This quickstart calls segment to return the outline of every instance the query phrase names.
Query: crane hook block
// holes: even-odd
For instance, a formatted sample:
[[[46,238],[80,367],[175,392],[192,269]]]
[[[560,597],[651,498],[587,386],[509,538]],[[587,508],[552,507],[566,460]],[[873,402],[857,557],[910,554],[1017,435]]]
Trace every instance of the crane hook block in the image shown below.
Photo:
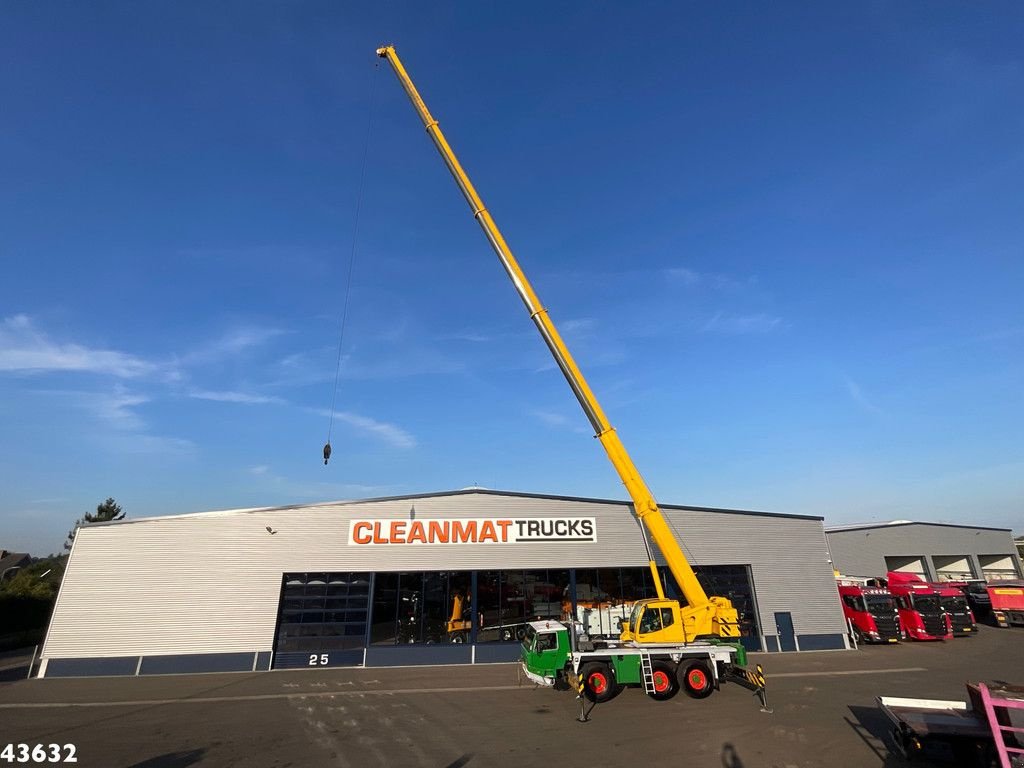
[[[329,442],[324,445],[323,451],[324,465],[327,465],[332,452],[331,444]]]

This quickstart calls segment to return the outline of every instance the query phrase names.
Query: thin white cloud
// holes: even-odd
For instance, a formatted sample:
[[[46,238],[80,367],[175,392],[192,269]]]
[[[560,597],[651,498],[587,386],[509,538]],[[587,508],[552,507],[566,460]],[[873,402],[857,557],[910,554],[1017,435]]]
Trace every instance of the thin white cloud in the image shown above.
[[[573,335],[579,337],[586,336],[596,329],[598,320],[588,317],[563,320],[558,323],[558,327],[564,335]]]
[[[235,391],[225,391],[191,390],[188,394],[189,398],[221,402],[244,404],[286,404],[285,400],[276,396],[268,396]]]
[[[673,267],[663,271],[671,281],[689,286],[699,286],[706,289],[733,294],[755,290],[758,285],[758,278],[752,275],[742,279],[724,273],[700,272],[684,267]]]
[[[414,448],[417,444],[417,440],[412,434],[396,425],[379,421],[370,417],[343,411],[333,413],[335,420],[343,422],[363,432],[371,435],[399,448]],[[331,417],[331,411],[327,409],[311,408],[305,408],[306,411],[327,417]]]
[[[187,455],[195,452],[196,446],[194,442],[186,439],[146,434],[124,433],[109,441],[110,446],[120,453],[131,454]]]
[[[62,371],[72,371],[96,373],[123,378],[134,378],[155,372],[158,366],[129,354],[114,350],[94,348],[72,343],[58,343],[36,328],[31,318],[23,313],[12,317],[5,318],[0,326],[0,371],[35,373]]]
[[[859,385],[853,379],[848,376],[844,376],[844,380],[848,393],[855,403],[868,413],[878,414],[883,413],[881,409],[869,401],[862,391]]]
[[[415,447],[417,442],[414,436],[398,426],[349,412],[337,412],[334,417],[364,432],[371,434],[396,447],[406,449]]]
[[[340,374],[342,380],[387,380],[429,375],[463,373],[467,367],[466,363],[425,345],[419,345],[410,347],[403,347],[392,354],[380,349],[374,350],[362,355],[345,355],[342,360]],[[333,364],[330,368],[333,379]],[[376,357],[370,356],[376,352]]]
[[[702,331],[737,335],[770,333],[782,326],[782,318],[762,313],[743,315],[734,315],[723,312],[718,312],[702,326]]]
[[[569,420],[565,415],[555,412],[539,410],[534,410],[530,411],[533,415],[546,424],[558,427],[563,427],[569,425]]]
[[[535,417],[548,426],[559,429],[568,429],[574,432],[583,433],[589,431],[581,425],[586,422],[582,414],[572,419],[564,414],[557,412],[538,409],[534,409],[529,412]]]
[[[122,385],[117,385],[113,392],[96,394],[90,397],[91,405],[96,415],[114,428],[123,431],[137,431],[145,429],[145,421],[132,409],[138,406],[150,401],[149,397],[140,394],[130,393]]]
[[[684,267],[668,268],[666,271],[670,278],[682,282],[687,285],[695,285],[701,282],[702,277],[698,272]]]
[[[202,345],[184,354],[180,360],[187,365],[191,365],[215,363],[225,358],[235,356],[251,349],[265,344],[273,339],[285,334],[284,330],[279,328],[251,325],[236,327],[224,333],[220,337]]]
[[[92,420],[90,433],[105,450],[129,454],[187,454],[195,450],[195,444],[190,440],[153,434],[149,432],[149,425],[135,409],[153,400],[150,396],[128,390],[123,384],[118,383],[110,391],[51,390],[40,390],[36,394],[53,396],[63,403],[79,409],[89,414]]]
[[[278,474],[268,465],[257,465],[249,468],[245,471],[257,479],[252,481],[271,488],[280,495],[292,499],[306,499],[315,501],[364,498],[379,496],[394,495],[402,490],[395,486],[380,486],[344,483],[299,481]]]

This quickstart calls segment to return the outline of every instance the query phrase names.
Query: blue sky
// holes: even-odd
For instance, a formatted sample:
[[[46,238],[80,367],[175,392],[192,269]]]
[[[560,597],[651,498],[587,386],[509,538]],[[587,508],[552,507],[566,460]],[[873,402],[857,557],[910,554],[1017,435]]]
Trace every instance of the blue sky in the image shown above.
[[[72,521],[111,495],[133,516],[438,491],[468,486],[612,498],[625,494],[396,81],[372,54],[379,42],[393,41],[659,500],[676,503],[824,515],[829,524],[907,518],[1024,528],[1024,51],[1024,11],[1018,3],[705,4],[683,3],[55,3],[7,3],[0,31],[0,261],[0,546],[42,554],[58,550]],[[330,466],[322,465],[368,116],[370,139]]]

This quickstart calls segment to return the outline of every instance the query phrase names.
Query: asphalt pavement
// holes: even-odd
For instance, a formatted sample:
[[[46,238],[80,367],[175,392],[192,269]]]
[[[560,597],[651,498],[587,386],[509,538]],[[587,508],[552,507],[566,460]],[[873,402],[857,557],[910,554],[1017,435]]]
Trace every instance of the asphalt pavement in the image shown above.
[[[476,666],[354,669],[123,678],[24,680],[10,673],[0,681],[0,750],[9,743],[74,745],[78,765],[85,767],[182,768],[189,766],[305,766],[446,768],[627,765],[726,768],[866,768],[903,765],[886,747],[888,724],[874,703],[877,695],[963,699],[965,681],[990,680],[1024,682],[1024,630],[981,627],[978,636],[945,642],[866,647],[858,651],[751,655],[767,672],[770,714],[761,712],[751,692],[731,684],[702,702],[680,695],[667,702],[654,702],[635,689],[593,709],[588,723],[578,723],[579,704],[570,692],[535,688],[510,664]]]

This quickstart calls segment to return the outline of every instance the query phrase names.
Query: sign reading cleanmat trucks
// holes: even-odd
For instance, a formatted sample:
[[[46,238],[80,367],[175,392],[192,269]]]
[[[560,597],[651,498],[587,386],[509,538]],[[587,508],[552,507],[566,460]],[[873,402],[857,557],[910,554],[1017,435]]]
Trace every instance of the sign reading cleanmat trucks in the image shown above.
[[[352,546],[507,544],[547,542],[564,543],[596,542],[596,519],[588,517],[531,518],[493,517],[489,518],[446,518],[415,520],[403,519],[355,519],[350,522],[348,545]]]

